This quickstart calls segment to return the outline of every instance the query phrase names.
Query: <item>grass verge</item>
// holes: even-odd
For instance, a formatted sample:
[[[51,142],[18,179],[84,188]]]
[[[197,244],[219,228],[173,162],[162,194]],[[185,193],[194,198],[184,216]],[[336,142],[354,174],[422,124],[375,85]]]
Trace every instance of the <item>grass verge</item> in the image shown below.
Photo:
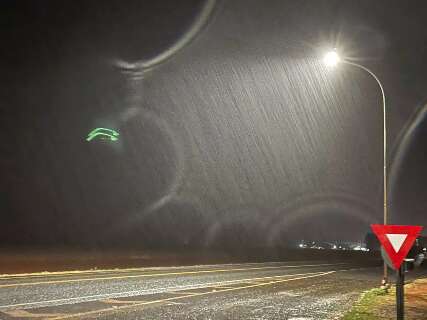
[[[376,312],[377,307],[386,303],[390,297],[388,292],[383,289],[376,288],[367,291],[363,293],[361,297],[357,302],[351,309],[350,311],[345,314],[342,320],[375,320],[379,319]]]
[[[355,305],[343,316],[342,320],[387,320],[395,319],[396,305],[395,294],[395,287],[393,287],[388,291],[381,289],[372,289],[363,293],[361,297]],[[424,278],[405,285],[405,320],[416,320],[427,319],[427,278]]]

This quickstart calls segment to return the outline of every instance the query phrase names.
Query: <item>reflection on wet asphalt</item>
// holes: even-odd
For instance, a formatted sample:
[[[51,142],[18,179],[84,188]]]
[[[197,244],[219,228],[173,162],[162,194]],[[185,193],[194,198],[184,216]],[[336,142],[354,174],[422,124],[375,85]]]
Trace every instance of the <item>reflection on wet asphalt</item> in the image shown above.
[[[315,262],[283,263],[268,263],[236,264],[165,268],[153,268],[56,274],[19,277],[0,277],[0,319],[21,319],[25,318],[62,319],[295,319],[332,319],[350,306],[362,291],[377,285],[381,275],[381,269],[367,263],[362,264]]]

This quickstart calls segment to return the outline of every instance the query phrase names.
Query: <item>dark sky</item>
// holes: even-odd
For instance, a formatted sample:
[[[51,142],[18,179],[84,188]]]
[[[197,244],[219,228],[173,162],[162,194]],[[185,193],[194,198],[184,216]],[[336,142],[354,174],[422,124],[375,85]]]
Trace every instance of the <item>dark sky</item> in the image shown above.
[[[251,0],[215,1],[158,1],[2,1],[0,37],[3,41],[0,52],[1,80],[0,131],[2,135],[0,173],[1,243],[5,245],[137,245],[143,247],[277,245],[289,240],[310,237],[318,239],[363,239],[369,224],[382,221],[382,121],[380,93],[375,81],[367,74],[343,64],[331,71],[321,64],[320,55],[329,47],[337,47],[342,53],[373,70],[383,82],[386,91],[389,132],[389,157],[394,159],[391,180],[391,223],[426,224],[427,192],[423,184],[427,177],[425,136],[427,128],[422,107],[427,101],[427,33],[424,1],[261,1]],[[86,134],[96,127],[106,127],[120,131],[119,142],[85,141]]]

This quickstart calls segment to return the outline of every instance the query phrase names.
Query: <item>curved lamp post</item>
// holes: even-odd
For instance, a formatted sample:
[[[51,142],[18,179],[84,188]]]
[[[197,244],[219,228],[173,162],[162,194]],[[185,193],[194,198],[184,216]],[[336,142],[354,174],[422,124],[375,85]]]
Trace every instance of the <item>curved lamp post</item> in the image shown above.
[[[387,181],[387,142],[386,109],[385,95],[383,87],[380,81],[376,75],[370,70],[364,66],[347,60],[341,59],[336,51],[329,51],[324,57],[323,61],[327,67],[335,67],[339,63],[343,63],[357,67],[365,71],[373,77],[376,81],[381,91],[382,97],[383,121],[383,222],[385,226],[388,220]],[[387,284],[388,280],[387,273],[387,267],[384,262],[384,284]]]

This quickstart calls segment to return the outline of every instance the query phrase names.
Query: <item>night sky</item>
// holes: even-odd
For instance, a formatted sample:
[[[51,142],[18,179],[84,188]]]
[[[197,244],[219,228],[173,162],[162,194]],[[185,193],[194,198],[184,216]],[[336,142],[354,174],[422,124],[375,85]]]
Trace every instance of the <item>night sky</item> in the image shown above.
[[[0,212],[2,223],[0,242],[2,246],[52,246],[63,245],[105,246],[134,246],[146,248],[257,246],[277,246],[301,238],[362,240],[371,223],[382,222],[382,113],[379,87],[368,74],[345,64],[331,70],[322,65],[321,56],[327,49],[335,47],[347,57],[370,68],[382,80],[386,93],[389,131],[390,197],[390,223],[426,225],[427,193],[424,183],[427,179],[427,123],[424,105],[427,101],[427,28],[425,24],[426,1],[289,1],[275,0],[189,1],[9,1],[1,2],[0,55],[1,80],[0,129]],[[86,135],[95,127],[115,128],[120,134],[118,142],[96,139],[87,143]]]

